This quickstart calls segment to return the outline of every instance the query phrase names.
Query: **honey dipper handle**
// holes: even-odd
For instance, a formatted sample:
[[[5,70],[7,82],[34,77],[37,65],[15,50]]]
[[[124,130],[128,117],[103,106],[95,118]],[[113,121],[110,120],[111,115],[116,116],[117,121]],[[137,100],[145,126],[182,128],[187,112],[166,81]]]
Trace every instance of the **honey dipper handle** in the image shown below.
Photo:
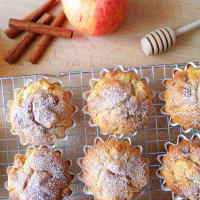
[[[189,31],[198,27],[200,27],[200,19],[197,20],[191,23],[176,30],[175,31],[175,35],[178,36],[184,33]]]

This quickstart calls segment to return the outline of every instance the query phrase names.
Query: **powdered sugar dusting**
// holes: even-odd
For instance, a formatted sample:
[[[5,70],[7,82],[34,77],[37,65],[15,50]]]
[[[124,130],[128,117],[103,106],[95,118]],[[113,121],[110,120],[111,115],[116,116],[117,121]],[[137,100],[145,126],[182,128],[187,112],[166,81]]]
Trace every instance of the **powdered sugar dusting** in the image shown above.
[[[53,130],[59,126],[62,127],[66,127],[66,129],[68,125],[64,123],[67,118],[71,118],[71,106],[69,102],[65,102],[62,97],[56,96],[47,92],[43,92],[36,95],[31,95],[27,98],[20,104],[16,104],[12,114],[13,119],[16,130],[16,132],[24,138],[25,138],[31,143],[37,145],[44,145],[53,144],[54,139],[56,135],[53,135]]]
[[[68,172],[68,167],[69,169],[68,163],[62,160],[61,157],[47,150],[47,148],[43,148],[39,150],[33,150],[29,151],[24,163],[21,167],[15,163],[13,168],[17,169],[15,174],[9,174],[8,189],[10,185],[14,185],[14,192],[18,195],[20,200],[28,200],[26,199],[36,200],[40,199],[45,200],[49,200],[62,199],[62,192],[64,189],[69,191],[68,187],[72,177]]]
[[[128,142],[122,142],[121,144],[113,138],[106,142],[99,141],[96,146],[89,150],[88,153],[82,162],[83,164],[83,176],[85,183],[88,188],[94,195],[98,199],[133,199],[136,195],[140,193],[143,187],[147,184],[148,178],[148,161],[140,157],[140,153],[129,145]]]
[[[176,73],[175,74],[174,78],[171,80],[167,81],[167,90],[164,95],[164,98],[166,102],[166,106],[165,108],[166,112],[170,114],[172,118],[173,122],[179,123],[179,124],[183,125],[185,129],[192,128],[200,128],[200,80],[199,82],[200,69],[196,69],[196,68],[191,67],[184,71]]]
[[[124,88],[120,86],[120,84],[115,83],[115,85],[112,85],[112,81],[110,85],[110,83],[107,83],[107,87],[102,88],[101,93],[98,94],[100,97],[104,99],[107,104],[108,102],[108,107],[111,108],[112,108],[118,104],[126,100],[131,94],[131,90],[130,86],[128,87],[124,87]]]
[[[191,141],[189,140],[184,140],[182,139],[177,145],[169,146],[168,153],[167,155],[163,157],[162,162],[163,160],[163,167],[160,172],[163,177],[166,181],[167,187],[169,187],[176,195],[181,197],[183,198],[190,199],[199,200],[200,196],[200,145],[200,141],[197,137]]]
[[[143,127],[153,110],[152,97],[152,92],[143,81],[132,72],[113,71],[105,74],[97,83],[91,91],[88,97],[88,101],[87,106],[88,106],[88,110],[94,123],[100,126],[102,132],[110,132],[118,134],[125,133],[133,133],[139,128]]]

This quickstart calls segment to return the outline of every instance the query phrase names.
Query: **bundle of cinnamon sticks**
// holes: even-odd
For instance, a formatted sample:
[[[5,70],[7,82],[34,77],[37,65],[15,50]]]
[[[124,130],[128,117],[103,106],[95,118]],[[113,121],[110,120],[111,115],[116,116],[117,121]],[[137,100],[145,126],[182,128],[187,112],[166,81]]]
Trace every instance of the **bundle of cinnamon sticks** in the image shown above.
[[[60,27],[65,22],[66,17],[62,9],[57,16],[53,20],[53,16],[47,13],[50,9],[56,5],[57,0],[48,0],[47,2],[37,9],[21,20],[13,19],[9,19],[9,28],[4,31],[7,36],[12,39],[16,38],[20,34],[24,31],[28,31],[24,35],[21,40],[16,43],[11,50],[9,50],[5,60],[6,61],[11,64],[15,63],[25,51],[28,47],[39,34],[42,34],[42,36],[33,49],[28,58],[28,61],[32,63],[32,64],[36,64],[45,51],[51,41],[53,37],[57,37],[72,38],[74,32],[71,30]],[[52,20],[52,22],[49,26],[49,24]]]

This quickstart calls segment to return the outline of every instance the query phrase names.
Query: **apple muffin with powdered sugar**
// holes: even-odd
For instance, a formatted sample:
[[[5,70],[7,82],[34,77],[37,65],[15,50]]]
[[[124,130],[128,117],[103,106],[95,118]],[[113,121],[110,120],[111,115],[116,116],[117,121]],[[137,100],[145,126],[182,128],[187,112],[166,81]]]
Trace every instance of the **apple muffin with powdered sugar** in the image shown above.
[[[192,128],[195,128],[200,129],[200,70],[199,68],[195,68],[191,65],[188,65],[186,70],[180,71],[178,70],[174,72],[174,76],[173,78],[169,80],[165,80],[166,90],[163,95],[163,99],[166,103],[166,104],[163,108],[164,113],[165,113],[171,116],[171,122],[173,123],[182,125],[184,130],[188,130]]]
[[[87,110],[91,117],[93,123],[98,125],[102,133],[112,133],[117,135],[126,134],[131,134],[135,132],[140,128],[142,128],[147,124],[149,117],[153,111],[153,102],[152,104],[153,94],[149,88],[146,81],[142,79],[133,71],[128,71],[116,70],[111,72],[106,72],[97,82],[91,90],[87,98]]]
[[[200,139],[197,137],[195,137],[191,140],[186,140],[181,138],[178,144],[174,145],[172,144],[168,146],[168,151],[166,155],[162,156],[161,155],[162,167],[160,170],[160,174],[165,181],[165,186],[175,193],[176,196],[180,198],[194,200],[200,200]]]
[[[14,163],[12,167],[8,168],[8,177],[7,188],[9,192],[10,199],[13,200],[60,200],[64,197],[68,196],[73,192],[69,189],[69,185],[73,178],[73,176],[68,171],[70,166],[70,162],[62,160],[60,151],[51,152],[47,147],[43,147],[38,149],[31,148],[27,150],[26,154],[17,154],[14,159]]]
[[[42,79],[33,84],[33,82],[19,91],[16,96],[14,100],[9,102],[10,111],[7,118],[9,122],[11,122],[12,127],[11,129],[11,133],[19,136],[22,144],[30,143],[36,146],[52,145],[55,143],[56,139],[65,138],[66,134],[66,129],[73,125],[72,115],[76,108],[70,103],[71,93],[67,91],[61,89],[61,85],[58,83],[49,83],[46,79]]]
[[[99,140],[94,147],[88,148],[85,157],[81,161],[81,165],[82,171],[81,176],[87,188],[97,200],[131,200],[141,193],[143,188],[147,185],[149,177],[149,166],[148,168],[149,161],[141,156],[141,148],[140,150],[136,147],[132,147],[130,143],[127,140],[119,141],[114,138],[109,138],[106,142]]]

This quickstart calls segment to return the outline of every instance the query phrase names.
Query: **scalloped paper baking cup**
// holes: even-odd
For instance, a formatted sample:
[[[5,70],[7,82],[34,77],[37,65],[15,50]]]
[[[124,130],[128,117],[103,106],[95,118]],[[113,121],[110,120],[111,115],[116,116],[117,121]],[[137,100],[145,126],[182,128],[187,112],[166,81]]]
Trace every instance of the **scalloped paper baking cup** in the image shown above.
[[[78,107],[75,105],[71,103],[71,100],[70,102],[73,107],[74,105],[75,110],[72,115],[73,126],[67,128],[65,132],[65,137],[63,138],[57,138],[54,134],[54,138],[53,143],[52,145],[44,145],[47,146],[49,148],[54,148],[58,145],[55,144],[61,142],[59,141],[63,141],[63,142],[67,140],[68,136],[66,132],[68,130],[72,129],[76,127],[76,123],[74,119],[74,114],[78,111]],[[14,102],[18,94],[22,89],[20,88],[16,88],[14,91],[14,100],[9,100],[7,103],[8,108],[10,109],[10,105]],[[27,87],[35,83],[36,83],[36,81],[34,82],[33,80],[29,79],[27,81],[26,79],[25,86]],[[19,137],[20,142],[22,145],[26,145],[30,143],[21,139],[23,138]],[[19,135],[13,130],[12,126],[10,130],[11,135]],[[9,112],[6,116],[6,121],[10,123],[10,114]],[[52,83],[58,83],[61,87],[62,85],[62,81],[60,80],[58,80]],[[45,76],[38,80],[44,79],[48,80],[49,79]],[[71,98],[73,95],[71,91],[67,91],[71,94]]]
[[[167,154],[168,156],[168,146],[173,145],[178,145],[181,139],[190,141],[193,140],[194,137],[198,137],[200,140],[200,135],[199,133],[195,133],[195,135],[194,133],[190,139],[189,139],[185,136],[181,134],[181,135],[178,136],[176,144],[174,144],[170,142],[166,142],[164,145],[164,146],[166,150],[166,154],[162,155],[158,155],[157,158],[158,162],[162,165],[161,166],[156,172],[156,175],[163,180],[162,184],[161,185],[161,189],[164,191],[169,191],[172,192],[172,197],[173,200],[181,200],[185,199],[178,196],[176,196],[174,192],[173,193],[172,190],[170,188],[166,187],[166,182],[165,180],[160,173],[160,171],[163,167],[162,157],[166,156]]]
[[[166,112],[165,111],[165,104],[160,110],[161,114],[165,115],[170,116],[169,125],[174,126],[172,127],[177,126],[181,125],[180,126],[182,127],[182,131],[185,133],[189,133],[193,128],[185,129],[184,128],[181,124],[177,123],[174,123],[172,120],[171,116]],[[188,62],[183,70],[177,67],[172,70],[172,77],[174,78],[176,71],[184,71],[188,69],[189,65],[191,65],[195,68],[198,68],[194,63],[190,62]],[[165,92],[166,91],[162,92],[159,94],[159,98],[166,103],[164,98],[164,94]],[[172,79],[166,78],[168,79],[163,79],[163,81],[162,82],[166,89],[166,86],[165,81],[170,80]]]
[[[65,197],[63,197],[63,200],[65,200],[70,197],[73,196],[74,192],[71,186],[71,182],[72,184],[76,178],[75,174],[74,174],[70,171],[72,171],[72,160],[64,160],[63,157],[63,153],[62,149],[58,148],[50,149],[48,148],[49,151],[54,152],[60,152],[61,156],[61,157],[63,160],[68,162],[69,164],[69,166],[68,173],[73,176],[73,178],[70,183],[69,188],[72,192],[69,196]],[[25,153],[26,154],[32,149],[40,149],[44,147],[42,147],[36,148],[36,147],[32,145],[28,147]],[[7,176],[9,171],[12,167],[12,166],[8,166],[6,170]],[[6,190],[8,190],[8,181],[6,181],[4,185]],[[16,156],[19,155],[24,155],[22,154],[17,153],[16,155],[15,153],[14,160]]]
[[[93,78],[89,80],[89,81],[90,90],[82,93],[84,94],[82,95],[83,99],[87,102],[90,91],[94,88],[97,82],[108,72],[110,72],[110,70],[104,68],[100,71],[100,75],[99,78]],[[120,65],[117,65],[113,71],[120,70],[124,72],[127,72],[132,71],[137,75],[139,75],[137,69],[133,68],[126,70]],[[92,122],[91,116],[88,123],[90,127],[98,127],[98,125]],[[90,116],[89,111],[88,113],[87,105],[85,105],[82,110],[84,114],[86,114]],[[149,78],[147,77],[139,77],[143,80],[149,85]],[[121,138],[125,135],[123,134],[119,134],[119,135],[111,133],[112,134],[116,136],[115,137],[120,139]],[[135,136],[137,133],[137,131],[133,132],[135,133],[129,134],[124,134],[127,136],[131,136],[129,135]],[[103,135],[111,134],[109,132],[104,133],[100,132]],[[155,93],[152,89],[153,97],[155,97]]]
[[[140,153],[141,156],[142,154],[143,149],[141,145],[132,146],[131,141],[130,137],[127,137],[119,138],[114,135],[110,135],[106,141],[105,141],[100,137],[96,137],[94,141],[94,145],[85,145],[83,148],[84,154],[86,157],[87,151],[88,149],[92,148],[96,145],[98,141],[107,142],[110,138],[114,138],[118,140],[116,141],[128,141],[130,145],[131,146],[134,148],[138,149]],[[84,158],[83,156],[82,158],[78,158],[77,161],[78,166],[81,168],[81,172],[79,173],[78,173],[77,177],[80,181],[84,183],[84,181],[82,177],[82,173],[83,173],[82,168],[82,161]],[[93,195],[91,191],[89,191],[89,190],[85,184],[84,185],[83,192],[88,195]],[[148,160],[148,166],[149,164],[149,160],[146,158],[144,159]],[[143,191],[139,194],[141,195],[143,192]]]

